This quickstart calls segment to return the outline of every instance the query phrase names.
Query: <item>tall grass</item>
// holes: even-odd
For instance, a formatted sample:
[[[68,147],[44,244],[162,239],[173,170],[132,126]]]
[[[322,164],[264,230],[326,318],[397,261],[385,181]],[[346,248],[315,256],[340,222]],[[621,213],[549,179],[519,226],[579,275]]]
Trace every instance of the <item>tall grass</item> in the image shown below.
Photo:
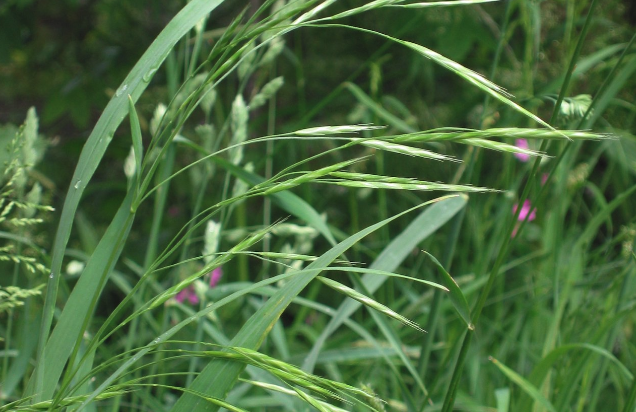
[[[224,1],[192,0],[166,26],[115,92],[84,146],[64,200],[51,253],[41,320],[27,306],[20,316],[31,321],[5,328],[9,337],[22,335],[15,360],[6,346],[2,373],[13,385],[3,389],[4,410],[258,410],[406,410],[589,411],[603,409],[633,412],[636,400],[632,335],[634,312],[634,152],[617,150],[619,144],[634,145],[633,136],[597,125],[634,69],[632,42],[604,51],[615,57],[603,72],[606,80],[585,96],[570,96],[575,76],[600,64],[605,54],[583,54],[597,3],[593,0],[587,9],[568,8],[567,55],[561,62],[562,76],[538,96],[554,102],[549,120],[543,120],[534,101],[535,41],[540,36],[537,4],[523,1],[492,5],[504,9],[490,79],[423,45],[352,23],[358,15],[405,7],[419,14],[451,7],[476,7],[491,0],[423,3],[394,0],[376,0],[345,10],[333,0],[264,1],[260,8],[242,11],[227,27],[207,29],[207,19]],[[334,95],[350,95],[358,104],[349,123],[280,125],[276,96],[291,85],[277,70],[276,62],[288,51],[285,40],[299,30],[359,31],[409,52],[462,82],[463,87],[484,97],[478,127],[444,124],[422,129],[409,118],[410,109],[394,99],[380,97],[377,65],[369,93],[354,78],[338,87]],[[112,140],[129,137],[131,149],[125,164],[126,193],[104,233],[80,215],[81,201]],[[520,103],[495,82],[507,40],[518,26],[529,43],[520,66],[525,101]],[[138,101],[159,70],[164,71],[170,101],[157,104],[149,122]],[[320,214],[334,197],[341,214],[350,209],[343,228],[336,216]],[[71,259],[83,268],[77,279],[62,267]],[[172,192],[186,192],[187,204],[171,205]],[[82,252],[69,245],[74,226],[78,229]],[[598,180],[590,176],[602,162],[609,177]],[[167,216],[186,215],[177,229]],[[264,128],[254,127],[255,117],[266,118]],[[388,160],[405,166],[393,173]],[[315,106],[329,105],[331,95]],[[448,192],[437,198],[425,192]],[[130,128],[119,128],[126,117]]]

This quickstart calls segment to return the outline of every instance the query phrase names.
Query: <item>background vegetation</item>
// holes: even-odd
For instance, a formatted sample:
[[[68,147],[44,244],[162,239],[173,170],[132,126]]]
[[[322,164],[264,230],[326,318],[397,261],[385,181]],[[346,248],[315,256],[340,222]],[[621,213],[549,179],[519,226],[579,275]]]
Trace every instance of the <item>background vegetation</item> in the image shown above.
[[[0,296],[2,410],[56,410],[67,406],[92,410],[209,410],[220,407],[250,410],[350,410],[635,411],[636,396],[635,303],[636,175],[634,5],[624,1],[515,0],[448,7],[425,7],[415,2],[336,1],[314,17],[335,16],[369,3],[370,10],[300,28],[297,18],[323,1],[220,1],[205,20],[213,2],[193,1],[180,29],[168,28],[176,44],[158,36],[186,3],[175,1],[8,1],[0,4],[0,138],[3,148]],[[515,96],[512,100],[559,130],[592,130],[587,134],[556,133],[515,108],[493,85],[471,83],[470,71],[452,69],[412,45],[422,45],[492,80]],[[440,197],[429,184],[450,192],[498,190],[446,198],[390,221],[400,213]],[[145,52],[155,39],[169,52],[160,68]],[[551,157],[525,157],[522,143]],[[392,276],[388,272],[432,282],[448,290]],[[432,160],[434,152],[463,162]],[[289,307],[274,307],[277,299],[294,301]],[[138,61],[149,65],[139,74],[132,69]],[[358,309],[355,298],[374,309]],[[428,332],[420,333],[404,316]],[[366,29],[325,25],[330,22]],[[280,137],[247,144],[265,136]]]

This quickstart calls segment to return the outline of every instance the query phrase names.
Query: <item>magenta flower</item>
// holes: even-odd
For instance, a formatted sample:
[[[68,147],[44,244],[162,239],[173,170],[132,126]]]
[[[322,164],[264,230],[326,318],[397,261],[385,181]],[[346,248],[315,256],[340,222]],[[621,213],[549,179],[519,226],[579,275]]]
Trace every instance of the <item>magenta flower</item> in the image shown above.
[[[521,221],[526,220],[531,221],[535,219],[536,217],[536,209],[532,209],[530,201],[526,199],[523,204],[519,213],[518,220]],[[516,203],[513,207],[513,213],[516,213],[518,205]]]
[[[516,147],[523,149],[529,149],[529,147],[528,143],[526,139],[516,139],[515,144]],[[520,153],[514,153],[514,156],[518,159],[523,162],[527,162],[528,161],[530,157],[528,154]]]
[[[214,288],[218,283],[223,275],[221,267],[216,267],[210,274],[210,279],[209,284],[210,288]]]
[[[180,303],[186,301],[193,305],[199,303],[199,298],[196,292],[194,284],[192,284],[187,287],[183,289],[175,296],[175,300]],[[209,287],[213,288],[217,285],[220,280],[222,276],[222,270],[220,266],[209,273],[210,276]]]
[[[531,221],[536,218],[536,209],[533,209],[529,200],[527,198],[523,204],[519,213],[518,220],[520,222],[526,220]],[[517,222],[510,237],[515,237],[517,233],[519,226]],[[516,214],[518,206],[516,203],[512,208],[513,214]]]
[[[186,300],[191,304],[194,305],[198,303],[199,299],[196,293],[193,285],[189,285],[189,286],[183,289],[179,292],[178,293],[175,298],[177,302],[182,303]]]

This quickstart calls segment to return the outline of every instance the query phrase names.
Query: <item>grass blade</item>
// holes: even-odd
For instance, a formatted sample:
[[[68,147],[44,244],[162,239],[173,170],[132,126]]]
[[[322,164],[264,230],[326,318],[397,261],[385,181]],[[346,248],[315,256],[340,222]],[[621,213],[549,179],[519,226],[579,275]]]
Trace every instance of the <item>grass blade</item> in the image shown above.
[[[318,275],[317,279],[334,290],[339,292],[359,302],[368,307],[384,314],[400,322],[421,332],[425,332],[421,327],[414,322],[397,313],[391,309],[368,296],[365,295],[341,283]]]
[[[439,269],[442,276],[442,282],[449,290],[451,302],[460,316],[464,321],[469,329],[473,330],[474,326],[471,321],[470,314],[470,310],[466,299],[463,293],[451,275],[446,271],[442,265],[434,256],[427,252],[423,251],[433,262]]]
[[[518,385],[521,389],[532,397],[536,401],[544,407],[544,408],[550,412],[557,412],[555,408],[540,392],[537,388],[528,381],[518,374],[495,359],[491,357],[490,360],[513,382]]]
[[[55,309],[62,262],[78,205],[85,187],[91,179],[118,127],[128,112],[127,100],[122,96],[129,94],[133,101],[137,100],[171,50],[182,37],[200,21],[202,17],[220,5],[225,0],[192,0],[171,21],[151,45],[133,68],[106,107],[83,148],[66,196],[52,252],[51,275],[48,282],[38,344],[37,361],[39,367],[27,395],[35,395],[34,401],[45,399],[45,394],[53,391],[55,384],[47,385],[44,381],[51,382],[43,373],[48,363],[54,361],[45,357],[45,346],[48,339]]]
[[[90,258],[83,272],[66,303],[53,332],[44,349],[45,362],[38,363],[32,376],[41,375],[44,387],[39,390],[35,387],[35,382],[32,377],[28,388],[38,394],[38,399],[50,399],[53,394],[66,363],[72,352],[76,350],[91,317],[104,285],[122,250],[129,231],[132,225],[134,216],[130,211],[133,195],[132,189],[120,207],[115,217]]]

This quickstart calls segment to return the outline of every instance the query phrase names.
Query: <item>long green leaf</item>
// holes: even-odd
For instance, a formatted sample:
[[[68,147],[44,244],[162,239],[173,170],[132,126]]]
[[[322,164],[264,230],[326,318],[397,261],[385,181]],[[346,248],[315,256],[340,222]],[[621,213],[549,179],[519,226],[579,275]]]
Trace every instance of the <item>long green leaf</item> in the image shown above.
[[[423,251],[433,262],[440,270],[442,277],[442,283],[449,289],[451,302],[452,302],[456,310],[466,324],[469,329],[474,329],[474,326],[471,321],[470,316],[470,310],[466,299],[463,293],[451,275],[446,271],[442,265],[434,256],[427,252]]]
[[[206,15],[225,0],[193,0],[184,7],[171,21],[151,45],[131,71],[108,104],[88,139],[82,151],[66,196],[52,252],[51,275],[48,283],[38,345],[38,371],[27,395],[35,395],[35,402],[46,398],[45,394],[51,394],[57,383],[43,374],[53,360],[45,356],[45,347],[53,319],[56,303],[62,263],[77,208],[83,192],[98,166],[116,130],[128,112],[128,104],[126,96],[130,95],[133,101],[137,100],[176,43]]]
[[[130,211],[133,198],[132,189],[128,194],[88,262],[82,274],[69,297],[50,338],[45,347],[43,355],[44,362],[38,363],[33,375],[41,378],[42,389],[37,390],[38,399],[51,399],[66,363],[75,347],[81,340],[104,285],[122,250],[135,216]],[[35,390],[35,381],[31,379],[27,392]]]
[[[550,412],[557,412],[555,408],[540,392],[537,388],[528,381],[518,374],[495,359],[491,358],[490,360],[513,382],[519,386],[523,391],[527,393],[536,401],[541,404],[544,408]]]

